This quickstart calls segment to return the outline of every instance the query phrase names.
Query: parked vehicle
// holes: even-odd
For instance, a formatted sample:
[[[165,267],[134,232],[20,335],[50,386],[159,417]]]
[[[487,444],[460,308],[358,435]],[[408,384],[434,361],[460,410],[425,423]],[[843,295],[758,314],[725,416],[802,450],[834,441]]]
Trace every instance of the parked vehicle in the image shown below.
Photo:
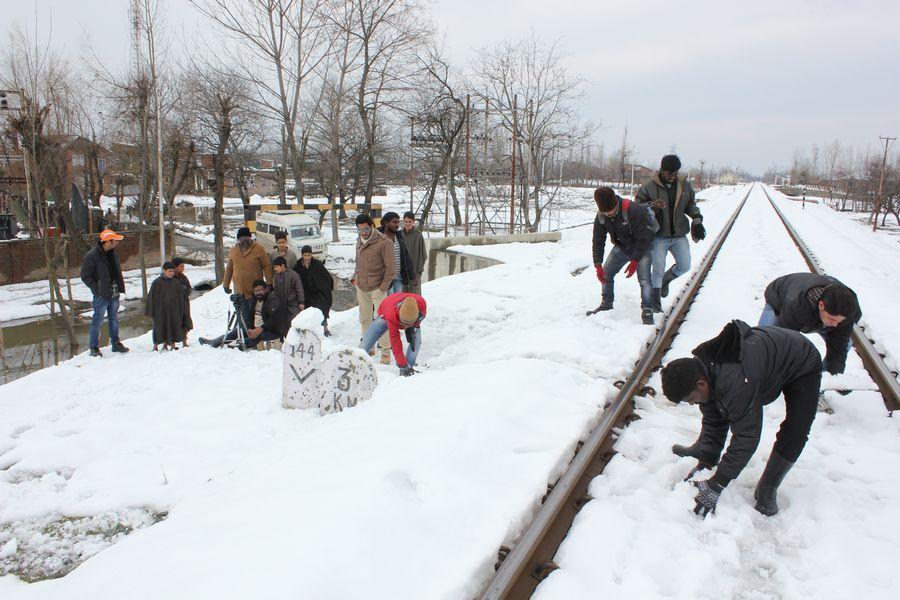
[[[327,256],[327,243],[319,228],[318,220],[306,214],[302,211],[290,210],[261,210],[256,213],[256,240],[268,250],[275,246],[275,233],[282,231],[288,235],[288,244],[299,257],[303,246],[308,245],[312,247],[313,255],[323,261]]]

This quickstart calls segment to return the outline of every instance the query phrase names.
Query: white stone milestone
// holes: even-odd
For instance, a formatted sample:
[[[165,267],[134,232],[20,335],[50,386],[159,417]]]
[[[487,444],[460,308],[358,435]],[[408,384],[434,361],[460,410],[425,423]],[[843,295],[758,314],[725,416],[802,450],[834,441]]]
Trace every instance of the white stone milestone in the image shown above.
[[[319,411],[321,415],[343,411],[369,399],[377,386],[377,376],[375,368],[367,354],[357,349],[344,349],[339,351],[330,353],[324,359],[319,380]]]
[[[321,375],[322,360],[321,338],[311,330],[293,330],[286,340],[283,346],[283,404],[284,408],[306,409],[318,406],[321,396],[319,389],[319,382]]]

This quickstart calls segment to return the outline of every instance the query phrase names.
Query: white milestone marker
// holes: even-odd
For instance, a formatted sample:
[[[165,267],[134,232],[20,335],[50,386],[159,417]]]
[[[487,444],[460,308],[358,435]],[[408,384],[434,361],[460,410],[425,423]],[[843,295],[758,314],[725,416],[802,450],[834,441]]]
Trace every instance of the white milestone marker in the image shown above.
[[[319,388],[319,381],[321,377],[322,358],[321,341],[320,337],[311,330],[296,330],[290,338],[292,343],[285,342],[283,346],[283,404],[284,408],[306,409],[318,406],[321,395]]]
[[[368,356],[357,350],[351,349],[346,349],[331,353],[323,361],[319,383],[320,396],[319,409],[321,415],[335,412],[339,412],[356,405],[370,398],[377,384],[376,370]]]

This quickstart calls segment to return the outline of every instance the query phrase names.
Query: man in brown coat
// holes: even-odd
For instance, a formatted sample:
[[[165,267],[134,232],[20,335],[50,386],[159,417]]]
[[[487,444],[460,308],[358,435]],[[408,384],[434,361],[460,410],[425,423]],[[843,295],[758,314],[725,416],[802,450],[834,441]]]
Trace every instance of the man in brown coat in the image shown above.
[[[223,283],[223,288],[227,294],[231,294],[231,284],[233,279],[235,292],[243,297],[241,308],[245,321],[248,325],[252,320],[254,304],[253,285],[255,281],[263,279],[270,286],[273,281],[273,270],[267,253],[263,247],[252,239],[250,229],[242,226],[238,231],[237,236],[238,242],[229,252]]]
[[[370,216],[361,214],[355,218],[359,236],[356,247],[356,267],[351,282],[356,288],[359,307],[359,318],[361,326],[361,336],[365,335],[374,318],[374,312],[387,295],[388,290],[393,282],[395,273],[395,265],[393,244],[380,232],[375,229],[373,221]],[[379,346],[382,351],[382,363],[390,363],[390,342],[386,332],[379,340]],[[374,350],[370,352],[374,356]]]

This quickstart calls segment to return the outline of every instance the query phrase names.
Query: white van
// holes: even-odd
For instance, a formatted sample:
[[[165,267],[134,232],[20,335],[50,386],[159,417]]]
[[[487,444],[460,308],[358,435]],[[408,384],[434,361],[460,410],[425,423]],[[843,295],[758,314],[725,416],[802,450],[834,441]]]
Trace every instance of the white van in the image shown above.
[[[267,252],[271,252],[275,245],[275,234],[282,230],[287,234],[289,247],[294,250],[299,260],[302,247],[308,245],[312,247],[314,257],[324,261],[327,256],[327,243],[320,230],[317,219],[307,215],[303,211],[289,210],[261,210],[256,213],[256,237],[258,242],[263,245]]]

